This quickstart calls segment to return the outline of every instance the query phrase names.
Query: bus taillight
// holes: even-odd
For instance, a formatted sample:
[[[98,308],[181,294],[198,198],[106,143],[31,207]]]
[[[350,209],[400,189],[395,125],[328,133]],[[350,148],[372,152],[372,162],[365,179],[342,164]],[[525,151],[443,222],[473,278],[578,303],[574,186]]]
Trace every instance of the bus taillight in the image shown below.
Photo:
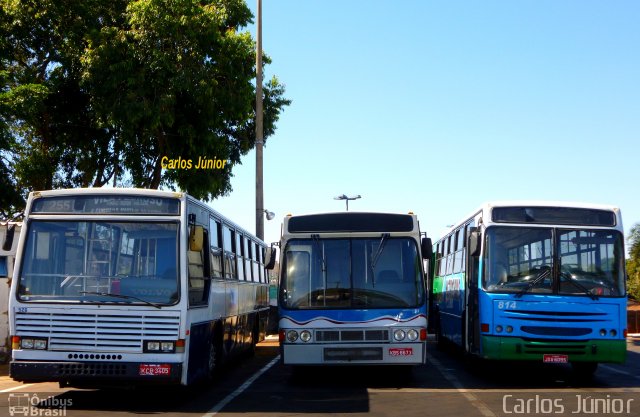
[[[426,341],[427,339],[427,330],[426,328],[422,328],[420,331],[420,340],[422,341]]]

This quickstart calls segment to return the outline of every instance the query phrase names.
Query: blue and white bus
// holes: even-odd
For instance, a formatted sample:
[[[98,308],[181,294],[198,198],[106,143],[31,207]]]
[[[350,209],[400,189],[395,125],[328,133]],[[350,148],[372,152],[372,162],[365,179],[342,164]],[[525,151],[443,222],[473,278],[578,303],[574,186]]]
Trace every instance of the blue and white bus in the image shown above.
[[[28,198],[22,232],[19,240],[9,304],[12,345],[11,378],[23,382],[57,381],[63,386],[87,387],[116,385],[171,384],[185,385],[214,376],[222,360],[239,352],[250,350],[263,338],[268,310],[268,285],[265,267],[265,246],[263,242],[206,205],[183,193],[132,189],[73,189],[30,193]]]
[[[289,365],[346,365],[376,364],[415,365],[425,363],[426,353],[427,298],[423,270],[422,247],[431,252],[431,241],[425,237],[422,241],[417,218],[412,214],[366,213],[345,212],[292,216],[284,218],[281,248],[279,303],[279,330],[282,363]]]
[[[487,359],[540,361],[546,363],[571,363],[576,372],[585,375],[593,375],[599,362],[624,363],[626,352],[626,305],[623,230],[620,210],[614,207],[590,204],[574,204],[558,202],[526,201],[487,203],[452,227],[434,246],[431,274],[431,324],[440,344],[446,339],[462,347],[465,352]]]

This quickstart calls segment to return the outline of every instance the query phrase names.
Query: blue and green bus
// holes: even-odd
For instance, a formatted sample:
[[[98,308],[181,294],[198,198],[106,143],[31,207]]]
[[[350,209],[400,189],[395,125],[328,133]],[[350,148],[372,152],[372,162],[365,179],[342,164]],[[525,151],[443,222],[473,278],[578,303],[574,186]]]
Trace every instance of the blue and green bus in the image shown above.
[[[417,365],[425,363],[426,353],[427,299],[422,254],[430,257],[431,241],[427,237],[421,238],[417,217],[413,214],[367,213],[343,212],[293,216],[284,218],[281,246],[281,275],[279,293],[279,321],[282,362],[288,365]]]
[[[487,203],[455,225],[435,244],[430,269],[431,325],[441,346],[445,340],[458,344],[466,353],[485,359],[538,361],[546,363],[570,363],[578,374],[592,375],[600,362],[623,363],[626,355],[626,304],[623,229],[620,210],[615,207],[589,204],[532,201]]]

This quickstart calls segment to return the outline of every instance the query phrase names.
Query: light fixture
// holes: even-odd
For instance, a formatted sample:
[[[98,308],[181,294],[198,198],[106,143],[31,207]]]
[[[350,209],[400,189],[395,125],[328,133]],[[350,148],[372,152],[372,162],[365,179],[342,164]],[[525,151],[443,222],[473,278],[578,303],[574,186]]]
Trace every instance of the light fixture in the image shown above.
[[[265,208],[264,212],[267,220],[271,220],[275,217],[275,213],[267,210]]]
[[[346,211],[348,211],[349,207],[349,201],[350,201],[362,198],[361,195],[350,197],[345,194],[333,198],[335,199],[333,200],[344,200],[346,204]]]

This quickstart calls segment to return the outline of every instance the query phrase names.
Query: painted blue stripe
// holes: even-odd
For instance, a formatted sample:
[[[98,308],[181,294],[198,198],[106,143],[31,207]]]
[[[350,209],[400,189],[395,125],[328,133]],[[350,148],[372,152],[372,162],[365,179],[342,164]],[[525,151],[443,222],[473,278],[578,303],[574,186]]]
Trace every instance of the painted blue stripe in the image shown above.
[[[391,309],[355,310],[290,310],[280,309],[280,318],[287,317],[297,322],[304,322],[322,317],[333,321],[344,322],[362,322],[374,320],[386,317],[401,321],[407,320],[421,314],[426,316],[426,306],[417,308],[405,309]]]

